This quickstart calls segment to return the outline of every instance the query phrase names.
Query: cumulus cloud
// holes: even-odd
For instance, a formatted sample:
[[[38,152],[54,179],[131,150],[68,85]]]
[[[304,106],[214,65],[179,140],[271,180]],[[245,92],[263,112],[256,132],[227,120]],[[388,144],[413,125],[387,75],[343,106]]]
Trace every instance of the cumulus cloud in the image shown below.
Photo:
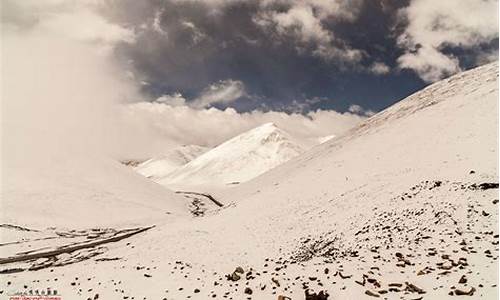
[[[165,104],[171,106],[182,106],[186,105],[186,100],[181,93],[178,92],[171,95],[163,95],[155,100],[156,102]]]
[[[360,116],[364,116],[369,117],[374,115],[375,113],[375,112],[371,110],[367,110],[362,107],[361,106],[356,104],[352,104],[351,106],[350,104],[348,111],[352,113]]]
[[[205,38],[206,38],[206,34],[203,33],[201,29],[196,26],[193,22],[187,21],[182,21],[181,23],[184,27],[190,31],[192,40],[194,45],[198,44],[201,41]]]
[[[260,6],[265,7],[254,19],[257,24],[268,30],[275,30],[279,36],[291,36],[295,38],[297,42],[297,48],[300,52],[307,51],[310,47],[312,54],[328,60],[332,60],[337,59],[343,62],[351,63],[360,61],[362,54],[361,50],[353,49],[344,43],[345,42],[335,36],[333,31],[326,27],[324,23],[327,19],[334,18],[349,20],[353,20],[360,5],[360,1],[345,1],[341,0],[335,1],[308,0],[292,1],[287,2],[288,6],[284,11],[282,6],[284,1],[269,0],[263,2]]]
[[[398,39],[398,44],[407,51],[397,59],[401,68],[413,69],[425,81],[430,82],[438,80],[461,70],[459,59],[446,49],[456,47],[467,49],[473,48],[483,43],[489,43],[498,37],[498,0],[470,0],[464,1],[444,0],[440,1],[426,0],[411,1],[409,6],[400,11],[400,20],[407,23],[407,27]],[[481,55],[481,51],[477,51],[477,55]]]
[[[461,70],[458,58],[451,54],[447,55],[432,47],[423,47],[412,53],[406,53],[398,58],[398,63],[401,68],[411,69],[417,72],[417,73],[425,82],[433,82],[458,72]]]
[[[113,1],[113,8],[103,11],[112,21],[134,27],[136,43],[119,45],[118,52],[122,59],[130,61],[135,74],[149,84],[142,89],[156,98],[166,94],[181,93],[191,101],[210,85],[222,80],[234,79],[244,82],[247,94],[258,97],[259,101],[241,99],[229,104],[240,110],[249,110],[269,107],[277,109],[282,104],[293,106],[295,101],[302,102],[315,97],[338,99],[334,106],[341,110],[346,110],[350,101],[362,101],[363,93],[357,89],[346,88],[344,81],[373,81],[375,75],[386,74],[386,69],[377,61],[396,66],[391,53],[398,53],[391,30],[394,26],[396,10],[408,4],[409,0],[257,0],[253,1],[235,0],[166,0],[162,1]],[[384,86],[373,90],[374,98],[388,97]],[[399,85],[392,93],[395,101],[408,91],[401,91],[405,85]],[[372,103],[361,103],[379,110],[383,105]],[[406,79],[414,77],[405,73]]]
[[[155,100],[155,102],[162,103],[171,106],[188,106],[199,109],[209,107],[215,104],[223,104],[228,105],[233,102],[246,95],[244,83],[237,80],[228,79],[226,80],[222,80],[216,83],[210,85],[204,89],[202,91],[198,96],[192,99],[186,99],[181,93],[177,92],[176,93],[163,95]]]
[[[55,0],[43,2],[33,0],[19,1],[5,0],[2,4],[2,9],[3,25],[9,30],[28,30],[33,34],[53,34],[63,38],[80,41],[86,43],[91,43],[100,46],[100,50],[108,50],[120,42],[131,43],[135,43],[135,34],[133,29],[124,27],[110,22],[97,13],[98,8],[101,1],[95,0],[86,0],[75,2],[67,0]]]
[[[153,30],[154,31],[159,34],[162,35],[166,36],[168,39],[168,33],[162,28],[160,23],[161,21],[161,16],[163,12],[163,10],[161,9],[157,11],[156,11],[154,15],[154,17],[150,25]],[[145,23],[143,26],[147,26]]]
[[[381,62],[374,62],[369,68],[371,72],[378,75],[382,75],[387,74],[390,72],[390,68],[385,63]]]
[[[142,78],[133,74],[121,60],[116,60],[113,51],[119,43],[135,43],[135,32],[103,19],[94,10],[99,1],[83,2],[56,0],[53,5],[38,7],[38,1],[34,1],[32,6],[26,6],[28,2],[6,2],[9,6],[2,25],[7,25],[2,32],[2,63],[3,80],[2,103],[2,149],[5,160],[20,162],[16,169],[32,167],[34,162],[59,163],[52,150],[59,149],[75,151],[83,155],[108,155],[117,159],[134,158],[146,158],[163,153],[170,148],[182,144],[199,144],[213,146],[246,130],[267,122],[274,122],[309,143],[315,142],[318,136],[322,136],[341,133],[364,118],[356,114],[327,111],[316,111],[306,115],[255,111],[241,113],[231,108],[222,110],[210,106],[223,103],[229,105],[247,93],[243,81],[228,79],[209,84],[192,98],[188,99],[178,92],[164,95],[154,101],[140,91]],[[97,23],[87,26],[85,30],[72,25],[80,23]],[[69,21],[68,16],[76,18]]]
[[[226,104],[233,102],[241,97],[245,95],[245,87],[242,81],[235,80],[229,79],[227,80],[223,80],[216,83],[210,85],[201,92],[200,96],[193,100],[190,104],[195,107],[201,108],[210,106],[217,103]]]
[[[231,108],[227,108],[223,110],[215,108],[199,109],[187,106],[172,106],[164,103],[152,102],[140,102],[124,107],[128,120],[135,123],[137,128],[141,127],[143,131],[153,133],[157,136],[160,136],[171,145],[194,144],[212,147],[230,138],[250,129],[265,123],[273,122],[281,128],[289,132],[310,146],[317,142],[318,138],[330,135],[338,136],[366,118],[362,111],[341,113],[335,111],[319,110],[305,114],[301,114],[270,111],[266,112],[258,111],[245,112],[241,113]],[[164,149],[151,149],[150,155],[161,153]]]

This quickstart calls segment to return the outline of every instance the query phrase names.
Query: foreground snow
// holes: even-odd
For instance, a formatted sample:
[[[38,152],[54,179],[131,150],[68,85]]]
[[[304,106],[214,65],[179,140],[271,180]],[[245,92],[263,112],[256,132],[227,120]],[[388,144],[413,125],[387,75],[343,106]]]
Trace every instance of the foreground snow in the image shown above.
[[[0,265],[4,273],[0,287],[4,294],[35,288],[55,288],[67,299],[221,299],[277,299],[280,294],[296,299],[304,299],[304,290],[327,290],[332,299],[359,299],[375,297],[393,299],[441,299],[463,293],[473,293],[473,298],[494,299],[498,298],[498,167],[498,64],[494,63],[457,75],[428,87],[369,119],[346,134],[317,147],[250,181],[213,196],[225,206],[214,206],[205,212],[204,217],[186,217],[144,220],[140,227],[148,229],[126,239],[51,257]],[[44,227],[25,229],[2,227],[18,244],[1,245],[2,258],[30,249],[44,249],[87,240],[107,239],[125,226],[118,223],[111,232],[103,230],[74,232],[64,231],[62,235]],[[46,266],[36,271],[25,270],[41,265]],[[244,273],[233,272],[240,265]]]

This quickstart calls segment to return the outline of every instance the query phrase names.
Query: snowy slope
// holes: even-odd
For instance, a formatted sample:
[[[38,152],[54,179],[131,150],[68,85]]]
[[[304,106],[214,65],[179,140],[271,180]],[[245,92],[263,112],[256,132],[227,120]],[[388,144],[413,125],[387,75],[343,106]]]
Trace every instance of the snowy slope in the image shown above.
[[[24,138],[21,134],[17,136],[5,134],[2,140],[2,179],[0,224],[11,224],[39,228],[53,227],[76,228],[99,226],[146,224],[158,219],[163,220],[170,218],[169,215],[185,215],[187,211],[186,201],[181,197],[136,173],[113,159],[67,144],[64,147],[53,143],[42,134],[37,138]]]
[[[322,144],[252,180],[214,195],[225,207],[199,218],[185,219],[159,226],[125,241],[110,244],[95,257],[62,266],[2,275],[5,279],[0,285],[0,289],[9,292],[48,285],[59,290],[65,298],[80,299],[113,299],[221,299],[276,299],[281,295],[304,300],[304,290],[327,290],[331,299],[453,299],[462,293],[474,293],[466,299],[496,299],[498,295],[498,186],[487,182],[498,183],[498,63],[493,63],[449,78],[428,87],[369,119],[344,135]],[[0,268],[23,268],[26,263],[9,263]],[[237,276],[231,275],[239,265],[245,273]]]
[[[320,137],[317,139],[319,144],[325,143],[326,142],[336,137],[334,136],[336,135],[330,135],[326,136]]]
[[[280,129],[274,123],[267,123],[239,135],[229,140],[205,153],[168,175],[158,181],[159,183],[169,186],[225,186],[229,184],[244,182],[251,179],[296,156],[303,152],[303,148],[287,133]]]
[[[209,148],[196,145],[184,145],[182,146],[171,149],[161,156],[152,158],[139,164],[138,166],[134,168],[140,174],[153,180],[159,179],[164,177],[192,160],[207,151]]]

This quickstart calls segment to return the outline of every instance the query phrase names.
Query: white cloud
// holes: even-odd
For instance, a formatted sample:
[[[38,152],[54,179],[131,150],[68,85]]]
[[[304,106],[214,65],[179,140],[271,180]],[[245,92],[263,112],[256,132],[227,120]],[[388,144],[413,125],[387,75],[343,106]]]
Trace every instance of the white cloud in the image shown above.
[[[360,116],[364,116],[369,117],[374,115],[375,113],[375,112],[371,110],[367,110],[362,107],[361,106],[356,104],[353,104],[349,106],[348,111],[352,113]]]
[[[78,149],[88,155],[104,153],[119,158],[145,158],[159,154],[173,146],[181,144],[202,144],[212,146],[244,131],[264,123],[272,122],[305,140],[317,141],[317,137],[334,134],[339,135],[365,118],[356,114],[331,111],[316,111],[306,115],[256,111],[245,113],[239,113],[230,108],[223,110],[208,107],[213,104],[220,103],[228,104],[245,95],[245,87],[241,81],[229,79],[210,85],[197,97],[189,101],[181,94],[164,95],[152,103],[124,104],[124,100],[133,101],[140,98],[152,101],[139,94],[139,83],[123,66],[117,65],[110,51],[103,52],[99,50],[104,46],[112,48],[115,43],[128,40],[127,29],[114,31],[117,27],[100,19],[97,14],[88,17],[93,10],[80,2],[53,0],[58,6],[45,6],[38,8],[36,0],[31,7],[21,1],[13,3],[17,10],[8,10],[9,18],[9,27],[4,29],[1,36],[3,57],[1,69],[4,75],[2,95],[2,145],[8,152],[9,157],[16,157],[24,167],[31,167],[33,161],[47,160],[41,153],[50,153],[41,149]],[[24,16],[36,16],[37,23],[25,23]],[[77,28],[79,19],[86,28]],[[69,15],[78,19],[68,20]]]
[[[110,50],[118,42],[135,43],[135,34],[132,29],[123,27],[119,25],[111,23],[98,14],[97,10],[102,1],[94,0],[73,1],[69,0],[33,1],[35,0],[18,1],[6,0],[3,4],[6,11],[4,13],[7,17],[4,23],[11,30],[23,30],[30,26],[30,31],[34,34],[45,35],[54,35],[99,46],[99,50]]]
[[[303,115],[272,111],[268,112],[256,111],[240,113],[231,108],[220,110],[215,108],[203,109],[197,109],[186,106],[172,106],[162,103],[153,103],[143,102],[129,105],[125,109],[128,121],[133,122],[135,128],[143,128],[140,130],[155,136],[161,136],[165,145],[197,144],[207,146],[214,146],[238,134],[262,124],[270,122],[274,122],[278,126],[304,141],[315,143],[319,137],[334,135],[338,136],[367,117],[357,113],[341,113],[334,111],[328,111],[320,110]],[[158,154],[167,148],[162,148],[150,149],[149,155]]]
[[[186,104],[186,100],[183,96],[182,94],[178,92],[171,95],[163,95],[155,100],[156,102],[165,104],[171,106],[185,106]]]
[[[77,149],[90,155],[97,153],[108,155],[121,155],[123,151],[141,152],[149,137],[131,127],[117,113],[122,102],[139,98],[138,89],[124,68],[116,63],[110,51],[102,51],[104,47],[108,49],[128,35],[122,35],[123,31],[92,14],[84,1],[49,1],[40,6],[41,1],[32,1],[2,2],[8,6],[3,12],[1,41],[2,47],[2,149],[9,158],[19,162],[22,167],[33,167],[29,164],[42,160],[47,161],[51,158],[42,156],[57,148],[73,151]]]
[[[361,1],[347,1],[339,0],[335,1],[313,0],[300,0],[284,2],[279,0],[268,0],[262,2],[261,6],[264,8],[254,19],[255,23],[268,30],[273,31],[282,36],[292,36],[296,38],[297,42],[296,48],[300,52],[306,51],[308,47],[312,46],[312,54],[327,60],[339,59],[342,62],[358,62],[362,57],[362,52],[356,49],[352,49],[341,40],[337,39],[332,31],[328,29],[324,26],[323,22],[330,18],[350,20],[355,19]],[[272,9],[272,5],[278,3],[285,3],[290,6],[286,11],[280,11]]]
[[[222,80],[208,86],[195,98],[188,100],[179,92],[169,95],[163,95],[155,100],[155,102],[162,103],[171,106],[189,106],[198,109],[209,107],[214,104],[220,103],[223,104],[229,104],[245,95],[245,87],[242,81],[228,79],[226,80]]]
[[[358,0],[285,0],[265,0],[261,1],[262,8],[267,8],[271,7],[276,4],[286,4],[291,6],[292,8],[298,6],[307,6],[313,8],[318,18],[322,20],[327,18],[332,17],[340,18],[346,20],[352,20],[356,18],[360,8],[362,1]]]
[[[450,0],[413,0],[408,7],[401,10],[399,15],[402,21],[408,22],[408,26],[402,35],[398,39],[398,44],[407,51],[398,59],[399,67],[415,70],[420,77],[426,81],[431,82],[460,71],[457,58],[442,51],[444,47],[449,46],[465,48],[471,48],[481,43],[487,43],[498,37],[498,0],[466,0],[462,1]]]
[[[385,63],[381,62],[374,62],[369,68],[371,72],[378,75],[382,75],[387,74],[390,72],[390,68]]]
[[[153,30],[161,35],[167,36],[168,34],[161,26],[161,17],[163,13],[163,10],[161,9],[156,12],[155,13],[151,26]]]
[[[68,11],[55,15],[51,18],[44,19],[38,25],[40,29],[67,35],[69,38],[73,38],[88,42],[99,43],[106,45],[113,45],[119,42],[133,43],[135,40],[135,36],[133,31],[122,27],[118,25],[110,23],[101,17],[94,13],[89,9],[77,11]]]
[[[198,44],[201,41],[206,38],[206,36],[201,30],[201,29],[196,26],[193,22],[187,21],[182,21],[181,23],[185,28],[191,32],[191,37],[194,45]]]
[[[243,82],[237,80],[227,79],[228,80],[223,80],[213,84],[204,89],[199,96],[190,103],[191,106],[200,108],[209,106],[216,103],[227,104],[231,103],[245,95],[245,87]]]
[[[292,30],[296,34],[298,38],[305,42],[330,43],[333,39],[333,35],[322,27],[320,20],[314,15],[312,7],[307,5],[297,5],[284,12],[273,12],[271,18],[276,22],[278,33],[285,34],[287,30]]]
[[[433,82],[461,71],[458,59],[452,55],[446,55],[431,47],[423,47],[412,53],[406,53],[398,58],[399,67],[415,70],[422,79],[427,82]]]

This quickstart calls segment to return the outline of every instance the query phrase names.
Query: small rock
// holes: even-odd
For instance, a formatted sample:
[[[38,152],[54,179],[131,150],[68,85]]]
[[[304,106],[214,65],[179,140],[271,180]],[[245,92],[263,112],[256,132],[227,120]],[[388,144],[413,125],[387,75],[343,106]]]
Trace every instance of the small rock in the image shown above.
[[[472,288],[468,291],[465,291],[458,289],[455,290],[455,295],[463,295],[472,296],[476,290],[474,287],[470,287]]]
[[[377,298],[381,296],[369,290],[366,290],[365,293],[366,295],[374,297],[378,297]]]
[[[315,293],[310,294],[309,291],[310,290],[305,290],[305,300],[327,300],[329,296],[329,294],[325,291],[321,291],[318,293],[317,294]]]
[[[458,283],[463,284],[467,282],[467,279],[465,275],[464,275],[459,279]]]

